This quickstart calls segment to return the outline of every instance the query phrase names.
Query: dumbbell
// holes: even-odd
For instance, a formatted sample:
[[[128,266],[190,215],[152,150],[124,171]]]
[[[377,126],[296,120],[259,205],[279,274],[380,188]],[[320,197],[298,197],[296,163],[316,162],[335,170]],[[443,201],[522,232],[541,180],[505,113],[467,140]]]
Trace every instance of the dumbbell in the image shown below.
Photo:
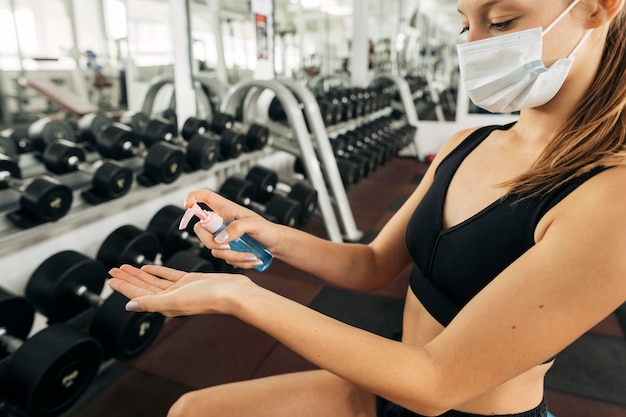
[[[131,169],[113,161],[97,160],[93,162],[87,162],[87,152],[83,147],[62,141],[47,146],[42,155],[42,160],[48,171],[60,175],[78,171],[88,174],[89,189],[82,192],[83,198],[93,204],[100,203],[124,196],[130,189],[133,179],[133,173]]]
[[[140,135],[142,135],[146,126],[150,119],[149,116],[142,112],[138,111],[127,111],[122,113],[119,119],[119,122],[130,127],[132,131]]]
[[[173,125],[176,131],[178,131],[178,117],[176,111],[172,108],[168,108],[158,113],[157,117],[166,120]]]
[[[247,127],[237,122],[233,116],[229,114],[218,112],[214,112],[211,122],[211,129],[217,133],[222,135],[225,131],[229,130],[244,136],[245,142],[244,151],[249,152],[262,149],[268,144],[269,138],[269,130],[267,127],[254,123]]]
[[[0,211],[15,209],[17,210],[8,214],[8,218],[21,228],[27,228],[47,222],[55,221],[67,214],[71,207],[73,199],[73,194],[71,188],[48,176],[40,176],[25,180],[21,180],[21,170],[18,164],[0,154]]]
[[[379,149],[367,146],[355,135],[348,132],[335,137],[335,140],[342,144],[343,151],[350,155],[357,155],[364,158],[367,163],[369,172],[374,172],[378,167],[382,165],[385,160],[383,151]]]
[[[301,207],[301,214],[298,222],[298,226],[303,226],[307,224],[317,207],[317,191],[306,183],[295,178],[291,179],[279,178],[278,173],[262,166],[258,165],[251,168],[247,173],[245,178],[257,186],[256,200],[261,203],[265,203],[273,198],[277,195],[281,195],[295,201],[299,202]]]
[[[186,135],[182,141],[178,136],[175,126],[170,122],[161,118],[157,118],[148,121],[145,127],[143,135],[143,141],[148,148],[159,142],[167,142],[178,146],[186,150],[186,171],[207,170],[211,168],[218,160],[220,155],[220,143],[217,137],[211,137],[204,134],[193,134],[190,136]],[[205,133],[203,129],[199,128],[197,129]],[[190,129],[187,125],[187,134]]]
[[[22,138],[22,153],[36,151],[41,151],[48,145],[56,142],[60,140],[64,140],[72,142],[76,142],[77,140],[75,132],[71,125],[67,121],[45,118],[41,118],[28,126],[28,138]]]
[[[368,176],[371,171],[373,171],[372,162],[365,156],[355,153],[349,152],[346,148],[345,140],[341,137],[331,138],[330,142],[336,161],[349,161],[355,164],[358,168],[359,178],[364,178]]]
[[[344,188],[348,189],[352,185],[357,184],[363,176],[364,167],[354,162],[344,158],[337,157],[335,158],[337,166]],[[306,178],[308,174],[307,174],[302,157],[296,157],[293,166],[294,172],[301,175]],[[325,173],[323,167],[320,168],[323,174]],[[327,178],[325,176],[326,185],[328,186]]]
[[[31,144],[31,140],[28,134],[28,125],[17,125],[0,131],[0,136],[1,136],[11,141],[13,145],[9,144],[5,142],[6,149],[9,149],[15,147],[17,151],[13,154],[19,154],[33,151],[35,149],[30,149],[29,146]]]
[[[182,174],[185,163],[185,153],[181,147],[165,142],[159,142],[148,148],[142,146],[141,137],[127,126],[120,123],[114,123],[106,128],[96,142],[98,151],[103,157],[118,160],[129,160],[134,157],[143,157],[140,168],[143,172],[136,177],[141,185],[148,186],[160,183],[172,183]]]
[[[316,95],[315,98],[319,108],[321,116],[325,126],[335,125],[343,120],[342,110],[340,106],[338,106],[336,102],[329,98],[325,95]],[[284,113],[281,104],[281,109],[277,111],[282,118],[281,112]],[[276,115],[276,107],[271,111]]]
[[[80,141],[95,144],[97,139],[107,127],[113,123],[112,119],[103,114],[98,112],[94,112],[83,116],[79,119],[77,124],[78,130],[78,137]]]
[[[206,249],[203,244],[195,235],[193,231],[193,227],[198,220],[198,217],[193,217],[185,229],[179,231],[179,226],[185,211],[184,209],[173,205],[166,205],[157,211],[148,224],[146,230],[154,234],[158,238],[161,248],[161,257],[166,265],[176,269],[193,270],[205,272],[212,272],[207,269],[211,266],[217,271],[224,272],[232,271],[232,267],[221,259],[213,257],[209,250]],[[205,270],[197,267],[189,267],[196,264],[203,264],[203,268],[208,268]],[[209,265],[203,263],[208,261]]]
[[[51,325],[27,338],[33,324],[35,312],[33,305],[23,297],[12,295],[0,288],[0,350],[5,358],[4,368],[0,377],[0,397],[32,417],[60,415],[74,404],[84,392],[97,374],[103,356],[101,345],[93,338],[80,332],[73,326],[63,323]]]
[[[19,157],[19,150],[17,145],[12,138],[0,134],[0,154],[4,155],[10,159],[14,159]]]
[[[93,314],[88,325],[88,333],[102,344],[106,356],[122,361],[128,361],[138,356],[146,350],[158,335],[164,323],[164,318],[161,314],[128,312],[124,306],[130,300],[119,293],[114,292],[104,300],[100,295],[108,276],[107,272],[103,264],[76,251],[68,250],[53,254],[37,267],[31,276],[26,286],[25,295],[48,320],[50,324],[66,322],[76,317],[81,313],[92,308]]]
[[[227,177],[219,189],[220,194],[229,199],[253,210],[270,220],[278,223],[292,227],[298,227],[302,209],[299,202],[280,195],[275,195],[263,204],[256,201],[257,191],[257,186],[249,180],[235,176]]]
[[[155,234],[149,231],[145,231],[133,225],[123,225],[115,230],[107,236],[101,245],[95,258],[108,268],[118,267],[123,264],[129,264],[139,267],[146,265],[157,263],[157,257],[162,251],[159,239]],[[192,259],[188,254],[178,255],[175,253],[164,260],[163,265],[177,269],[181,269],[191,272],[211,272],[215,269],[213,265],[205,259],[198,257]],[[186,259],[187,264],[183,264]]]

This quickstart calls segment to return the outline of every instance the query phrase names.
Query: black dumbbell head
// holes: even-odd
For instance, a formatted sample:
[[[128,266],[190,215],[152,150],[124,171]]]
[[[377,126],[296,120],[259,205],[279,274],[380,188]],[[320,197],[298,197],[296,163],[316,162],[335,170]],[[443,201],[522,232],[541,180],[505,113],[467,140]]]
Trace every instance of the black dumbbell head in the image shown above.
[[[97,139],[105,129],[113,123],[113,120],[101,113],[95,113],[87,114],[79,119],[78,123],[78,127],[80,134],[80,140],[92,143],[95,143]]]
[[[189,138],[186,155],[186,160],[191,170],[208,170],[218,161],[220,154],[220,146],[218,141],[202,134],[196,134]]]
[[[229,199],[245,206],[249,206],[254,201],[256,201],[256,186],[248,180],[242,178],[231,176],[224,181],[219,190],[220,194]]]
[[[42,157],[43,162],[47,170],[56,174],[63,174],[75,171],[78,169],[78,163],[86,161],[86,152],[80,147],[58,142],[48,145],[43,152]]]
[[[176,252],[192,247],[185,235],[192,233],[192,227],[199,220],[195,215],[185,231],[179,230],[179,225],[185,210],[177,206],[171,205],[167,205],[157,211],[150,221],[147,227],[147,231],[155,234],[158,238],[161,244],[162,250],[162,257],[166,259]]]
[[[111,356],[121,361],[128,361],[138,356],[148,348],[160,332],[165,320],[161,314],[155,313],[139,313],[126,311],[125,306],[130,300],[118,292],[114,292],[105,300],[95,314],[90,325],[90,335],[100,341],[107,355]]]
[[[0,287],[0,329],[4,329],[5,333],[20,340],[25,340],[31,330],[34,320],[35,312],[35,308],[33,304],[25,298],[11,294]],[[7,357],[11,352],[5,350],[5,346],[0,343],[0,358]]]
[[[222,133],[223,131],[231,129],[234,125],[235,119],[232,115],[224,113],[218,112],[214,112],[211,122],[211,129],[218,133]]]
[[[258,165],[251,168],[247,173],[245,178],[256,186],[255,198],[257,202],[263,203],[267,202],[271,197],[275,189],[278,182],[278,174],[274,171]]]
[[[1,136],[0,134],[0,154],[5,156],[11,159],[18,157],[19,153],[18,147],[16,143],[9,137]]]
[[[102,358],[102,348],[96,340],[81,333],[71,325],[59,323],[47,327],[25,341],[18,350],[13,353],[0,376],[0,396],[26,412],[31,417],[49,417],[58,416],[71,407],[82,395],[98,372]]]
[[[269,130],[267,127],[256,124],[251,124],[246,135],[246,150],[249,151],[261,150],[266,146],[269,140]]]
[[[178,146],[165,142],[159,142],[150,147],[144,161],[144,173],[149,179],[155,183],[171,183],[178,179],[183,172],[185,166],[186,158],[183,149]]]
[[[92,179],[92,187],[91,192],[105,200],[118,198],[128,193],[132,185],[133,179],[133,170],[114,161],[106,161],[96,170]]]
[[[141,137],[136,133],[132,131],[130,127],[119,123],[115,123],[105,129],[97,140],[96,142],[97,150],[103,157],[118,160],[129,158],[135,155],[134,151],[141,143]]]
[[[28,184],[21,194],[20,199],[20,203],[21,209],[30,217],[45,222],[54,221],[66,215],[69,211],[71,207],[73,199],[73,192],[69,187],[57,181],[47,177],[38,177]]]
[[[130,127],[132,131],[140,135],[143,135],[146,126],[150,119],[145,113],[141,112],[134,112],[130,111],[122,114],[119,122]]]
[[[94,294],[100,294],[108,275],[102,263],[95,261],[80,253],[68,250],[57,253],[51,256],[38,266],[28,281],[25,294],[48,319],[50,323],[66,321],[92,306],[85,300],[76,294],[77,290],[81,287]]]
[[[203,134],[210,130],[210,124],[207,120],[194,117],[189,117],[183,125],[181,134],[183,138],[188,141],[194,136],[198,134]]]
[[[97,254],[96,258],[105,265],[108,269],[119,266],[126,263],[141,267],[144,263],[153,263],[160,249],[160,245],[157,237],[152,233],[144,231],[132,225],[123,225],[115,230],[105,238]]]

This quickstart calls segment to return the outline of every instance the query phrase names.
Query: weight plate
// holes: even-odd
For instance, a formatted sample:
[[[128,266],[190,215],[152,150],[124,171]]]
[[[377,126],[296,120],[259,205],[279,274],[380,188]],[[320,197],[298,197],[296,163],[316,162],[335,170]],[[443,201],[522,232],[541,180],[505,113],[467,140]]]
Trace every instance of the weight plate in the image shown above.
[[[141,139],[139,135],[134,132],[127,126],[118,123],[114,123],[103,131],[101,136],[97,138],[96,144],[98,152],[104,157],[119,160],[133,157],[135,149],[140,145]]]
[[[92,191],[105,199],[111,199],[118,198],[128,193],[132,185],[133,179],[133,173],[132,169],[121,165],[113,161],[105,161],[96,171],[92,179]]]
[[[185,162],[185,155],[182,148],[165,142],[159,142],[150,147],[144,161],[144,173],[153,180],[158,183],[172,183],[182,175]]]
[[[196,134],[189,140],[187,148],[186,157],[187,162],[192,170],[208,170],[217,162],[219,155],[219,142],[201,134]]]
[[[97,254],[96,258],[104,264],[106,268],[118,267],[125,263],[137,266],[140,266],[146,263],[153,263],[156,256],[159,252],[160,247],[158,239],[153,233],[146,232],[132,225],[123,225],[109,234],[102,244]]]
[[[158,335],[166,319],[159,313],[129,312],[124,309],[129,299],[119,293],[114,292],[105,300],[92,319],[89,332],[91,336],[97,339],[103,346],[105,353],[121,361],[128,361],[138,356],[146,350]]]
[[[35,218],[45,222],[57,220],[67,214],[71,207],[73,199],[73,195],[72,191],[69,187],[51,179],[46,177],[40,177],[33,180],[24,190],[21,194],[20,201],[21,208]]]
[[[190,141],[192,137],[198,134],[203,134],[209,130],[210,130],[210,123],[206,120],[194,117],[190,117],[184,122],[182,129],[182,136],[186,141]]]
[[[39,332],[29,339],[11,356],[0,378],[0,393],[2,397],[26,411],[30,417],[47,417],[58,416],[73,405],[80,397],[97,374],[102,358],[102,349],[96,340],[80,333],[69,325],[61,323],[52,325]]]
[[[66,321],[92,306],[86,299],[78,296],[76,292],[79,287],[84,286],[89,293],[100,294],[108,275],[102,264],[80,253],[68,250],[57,253],[51,256],[38,266],[28,281],[25,292],[27,298],[33,302],[37,307],[48,319],[50,323]]]
[[[54,143],[47,146],[46,147],[42,155],[42,160],[48,171],[57,174],[63,174],[75,171],[78,169],[78,164],[86,160],[86,152],[77,146],[72,146],[65,143]]]

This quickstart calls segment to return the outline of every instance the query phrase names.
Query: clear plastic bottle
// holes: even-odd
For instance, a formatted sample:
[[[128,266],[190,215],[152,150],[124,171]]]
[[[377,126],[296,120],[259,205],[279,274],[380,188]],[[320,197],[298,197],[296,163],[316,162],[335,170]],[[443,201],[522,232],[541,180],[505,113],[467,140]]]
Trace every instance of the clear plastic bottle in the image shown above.
[[[224,219],[215,212],[203,210],[199,205],[195,204],[187,209],[180,222],[179,229],[184,230],[193,216],[197,216],[204,228],[210,232],[215,236],[221,232],[228,224]],[[242,236],[228,243],[231,249],[235,251],[250,253],[254,254],[262,263],[254,269],[259,271],[263,271],[269,267],[273,259],[273,254],[264,246],[249,235],[243,234]]]

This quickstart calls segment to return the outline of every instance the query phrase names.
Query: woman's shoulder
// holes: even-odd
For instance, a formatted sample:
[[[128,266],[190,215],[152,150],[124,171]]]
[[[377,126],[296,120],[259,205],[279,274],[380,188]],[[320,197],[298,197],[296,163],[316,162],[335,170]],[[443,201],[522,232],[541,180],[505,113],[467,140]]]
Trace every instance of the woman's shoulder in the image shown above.
[[[622,191],[626,181],[626,163],[596,171],[595,175],[590,176],[549,212],[541,221],[547,226],[556,222],[574,225],[582,230],[585,226],[596,227],[602,225],[619,230],[626,238],[626,233],[622,232],[626,226],[626,217],[624,213],[626,209],[626,194]]]

